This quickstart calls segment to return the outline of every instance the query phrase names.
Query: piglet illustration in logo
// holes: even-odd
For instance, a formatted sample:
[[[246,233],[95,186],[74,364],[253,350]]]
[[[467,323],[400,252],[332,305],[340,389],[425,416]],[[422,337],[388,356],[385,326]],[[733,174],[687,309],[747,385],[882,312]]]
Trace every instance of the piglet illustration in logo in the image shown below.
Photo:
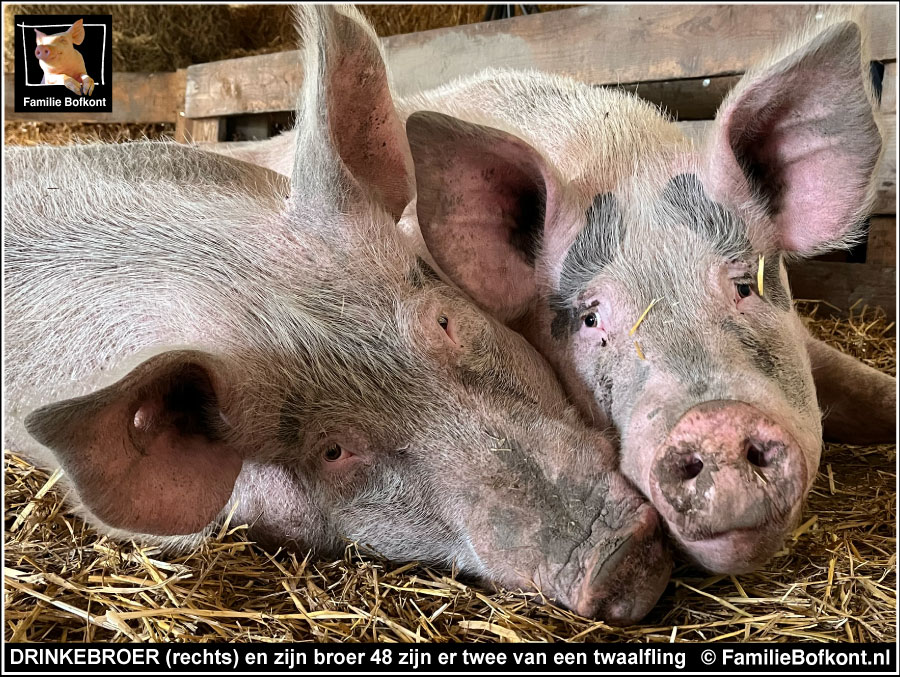
[[[94,89],[94,80],[87,74],[84,60],[80,52],[75,49],[75,45],[79,45],[84,41],[85,33],[82,19],[78,19],[67,31],[48,36],[35,28],[37,43],[35,54],[44,73],[42,84],[60,84],[77,94],[91,95]]]

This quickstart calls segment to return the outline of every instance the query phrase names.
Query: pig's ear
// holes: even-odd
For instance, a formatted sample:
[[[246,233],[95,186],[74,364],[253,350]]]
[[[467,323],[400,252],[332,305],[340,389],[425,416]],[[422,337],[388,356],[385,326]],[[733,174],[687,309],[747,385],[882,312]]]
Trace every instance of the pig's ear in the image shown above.
[[[330,196],[337,207],[347,210],[346,196],[361,197],[359,192],[383,207],[398,220],[414,194],[412,161],[403,128],[394,106],[379,42],[373,31],[355,9],[305,5],[296,9],[299,31],[303,40],[304,80],[298,104],[297,139],[292,176],[292,194],[321,202],[322,196]]]
[[[416,112],[408,118],[406,128],[415,166],[418,219],[422,235],[430,253],[445,274],[486,310],[504,320],[511,320],[523,312],[537,293],[535,265],[544,232],[545,216],[551,211],[558,185],[540,154],[527,143],[505,132],[471,123],[434,112]]]
[[[223,386],[223,368],[208,355],[193,351],[169,351],[144,362],[119,381],[92,394],[44,406],[30,413],[24,426],[37,441],[53,451],[64,471],[71,478],[83,504],[95,517],[110,527],[144,534],[169,535],[197,533],[207,527],[229,500],[242,464],[242,454],[226,440],[218,406]]]
[[[875,121],[863,67],[860,29],[854,22],[844,21],[828,28],[801,47],[772,64],[745,75],[718,111],[708,156],[711,185],[717,197],[760,205],[775,224],[775,232],[763,234],[771,246],[808,256],[852,241],[873,197],[872,177],[881,149],[881,137]]]
[[[83,24],[83,19],[78,19],[67,31],[72,40],[73,44],[78,45],[83,42],[85,35],[85,30]]]
[[[46,34],[34,28],[37,40],[39,44],[41,40],[47,37]]]

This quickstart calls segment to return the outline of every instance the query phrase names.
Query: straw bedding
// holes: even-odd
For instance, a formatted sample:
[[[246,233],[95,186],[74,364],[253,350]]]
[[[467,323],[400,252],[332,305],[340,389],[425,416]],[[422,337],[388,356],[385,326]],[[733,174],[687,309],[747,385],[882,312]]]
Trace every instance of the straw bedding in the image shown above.
[[[664,595],[640,626],[617,628],[572,614],[546,602],[538,592],[490,591],[456,577],[454,573],[411,563],[396,564],[360,555],[352,543],[337,561],[311,561],[300,553],[268,552],[247,541],[245,525],[229,524],[197,552],[168,558],[155,550],[100,537],[67,511],[56,477],[35,469],[13,452],[5,453],[5,638],[20,641],[421,641],[783,641],[896,641],[895,445],[860,447],[828,444],[803,520],[779,554],[761,571],[742,576],[709,576],[687,565],[678,566]],[[895,374],[894,325],[866,307],[843,320],[822,316],[824,308],[800,303],[816,334],[880,369]]]
[[[67,511],[57,477],[36,469],[13,451],[5,452],[5,638],[14,641],[561,641],[894,641],[896,637],[895,445],[864,447],[828,445],[802,523],[779,554],[761,571],[741,576],[709,576],[684,564],[678,567],[663,597],[641,625],[621,629],[574,615],[546,602],[538,592],[489,591],[446,572],[413,563],[397,564],[359,556],[352,543],[338,561],[309,561],[301,553],[267,552],[247,541],[245,525],[228,525],[198,551],[176,557],[99,536]],[[114,70],[172,71],[192,63],[291,49],[296,41],[284,7],[225,6],[197,8],[173,6],[5,6],[8,48],[13,13],[112,13],[114,17]],[[814,304],[800,304],[815,332],[846,351],[891,374],[895,373],[894,325],[866,308],[843,320],[826,317]],[[5,124],[5,143],[28,145],[39,143],[65,144],[86,140],[121,141],[172,137],[174,125],[108,125],[13,122]],[[484,5],[363,7],[380,36],[480,21]]]

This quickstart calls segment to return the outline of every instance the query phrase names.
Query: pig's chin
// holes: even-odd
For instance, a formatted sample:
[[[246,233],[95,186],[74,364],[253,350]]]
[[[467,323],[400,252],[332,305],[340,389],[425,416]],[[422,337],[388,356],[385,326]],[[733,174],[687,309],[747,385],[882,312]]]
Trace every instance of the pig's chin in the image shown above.
[[[741,574],[751,572],[761,567],[781,549],[788,531],[796,524],[800,509],[799,504],[789,515],[782,519],[763,523],[756,526],[736,529],[715,533],[692,534],[690,538],[671,522],[667,522],[670,535],[684,555],[692,562],[713,573],[728,574]]]
[[[692,562],[713,573],[730,574],[743,574],[756,570],[775,554],[781,546],[785,533],[779,528],[764,527],[759,529],[738,529],[699,540],[685,541],[673,534],[681,549]]]

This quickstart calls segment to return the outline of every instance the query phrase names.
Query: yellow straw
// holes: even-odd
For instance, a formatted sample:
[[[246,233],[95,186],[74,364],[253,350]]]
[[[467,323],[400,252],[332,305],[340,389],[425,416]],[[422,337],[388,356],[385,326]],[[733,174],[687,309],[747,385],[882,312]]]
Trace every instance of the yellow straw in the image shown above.
[[[645,357],[639,343],[636,341],[634,341],[635,348],[638,355],[641,360],[645,360]]]
[[[760,298],[764,296],[764,272],[765,256],[760,253],[758,261],[757,284]]]
[[[654,299],[647,307],[630,330],[629,334],[631,337],[635,333],[639,326],[646,316],[650,310],[655,304],[660,299]]]

